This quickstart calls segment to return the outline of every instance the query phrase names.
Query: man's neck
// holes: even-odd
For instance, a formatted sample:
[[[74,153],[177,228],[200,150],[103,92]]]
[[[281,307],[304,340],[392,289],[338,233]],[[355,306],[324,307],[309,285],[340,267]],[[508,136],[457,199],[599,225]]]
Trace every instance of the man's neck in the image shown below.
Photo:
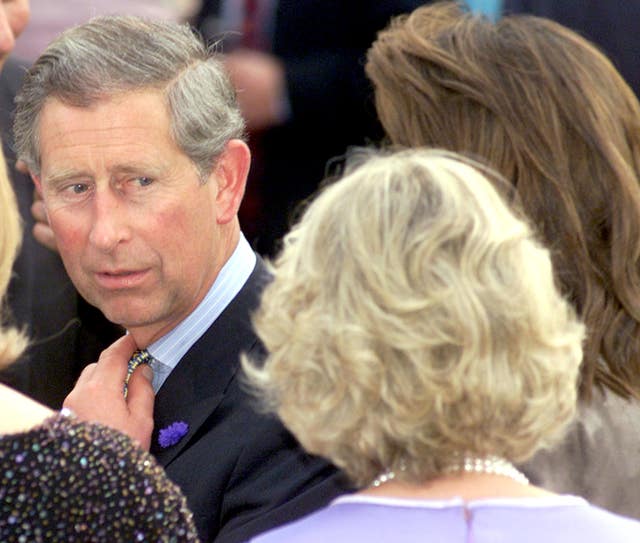
[[[238,246],[240,235],[239,223],[237,219],[221,229],[222,235],[219,240],[219,258],[211,264],[214,268],[211,278],[200,292],[198,297],[194,299],[189,310],[163,322],[151,323],[140,326],[133,326],[127,327],[127,331],[131,334],[139,348],[144,348],[163,337],[174,329],[192,313],[197,308],[216,281],[222,269],[227,263]]]

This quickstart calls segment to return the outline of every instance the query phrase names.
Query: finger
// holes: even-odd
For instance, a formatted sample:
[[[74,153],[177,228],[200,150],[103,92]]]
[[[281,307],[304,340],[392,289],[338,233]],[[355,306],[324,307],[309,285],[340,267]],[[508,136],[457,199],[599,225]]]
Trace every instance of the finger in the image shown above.
[[[152,386],[153,372],[152,368],[147,364],[141,364],[133,373],[129,381],[129,394],[127,400],[131,412],[143,414],[148,414],[152,417],[155,395]]]
[[[99,380],[109,386],[117,386],[121,388],[127,373],[128,362],[137,347],[132,335],[128,334],[118,339],[110,346],[101,353],[96,367],[94,373],[94,378]]]
[[[34,237],[40,244],[49,249],[55,252],[58,252],[57,247],[55,236],[48,224],[36,223],[33,228],[32,232]]]
[[[79,377],[76,382],[76,386],[83,385],[87,382],[92,379],[97,365],[96,363],[90,363],[83,369]]]
[[[28,174],[29,173],[29,169],[26,163],[22,160],[17,160],[15,164],[15,169],[24,174]]]
[[[133,416],[136,422],[136,437],[146,450],[149,445],[153,428],[153,411],[155,396],[152,386],[153,370],[146,364],[141,364],[133,373],[129,381],[128,388],[127,404],[131,415]]]
[[[63,402],[63,407],[74,410],[75,404],[77,397],[80,393],[79,391],[84,389],[90,381],[92,381],[97,364],[94,363],[89,364],[83,369],[72,390],[66,397]]]
[[[48,220],[46,212],[46,208],[44,203],[42,199],[39,195],[38,191],[34,191],[34,198],[33,202],[31,206],[31,213],[34,218],[37,222],[44,223],[48,224]]]

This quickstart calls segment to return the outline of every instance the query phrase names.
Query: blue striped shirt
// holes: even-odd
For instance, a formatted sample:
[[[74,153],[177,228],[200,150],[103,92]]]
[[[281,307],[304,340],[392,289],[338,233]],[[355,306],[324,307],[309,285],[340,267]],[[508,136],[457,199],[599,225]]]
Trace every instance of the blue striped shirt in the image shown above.
[[[191,347],[208,329],[234,298],[245,284],[256,264],[256,256],[244,236],[240,234],[238,245],[219,273],[210,289],[195,310],[167,334],[151,344],[147,348],[154,360],[150,364],[153,371],[153,388],[156,394],[166,379],[182,358]]]

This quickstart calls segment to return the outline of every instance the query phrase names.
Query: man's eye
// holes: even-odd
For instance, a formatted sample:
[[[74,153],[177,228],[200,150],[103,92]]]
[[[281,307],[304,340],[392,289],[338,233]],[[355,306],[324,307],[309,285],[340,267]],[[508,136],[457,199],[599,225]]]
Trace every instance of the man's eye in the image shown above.
[[[142,176],[138,177],[136,177],[135,180],[139,185],[143,187],[152,184],[153,180],[150,178]]]
[[[75,194],[81,194],[87,191],[89,187],[85,184],[77,183],[72,185],[68,188]]]

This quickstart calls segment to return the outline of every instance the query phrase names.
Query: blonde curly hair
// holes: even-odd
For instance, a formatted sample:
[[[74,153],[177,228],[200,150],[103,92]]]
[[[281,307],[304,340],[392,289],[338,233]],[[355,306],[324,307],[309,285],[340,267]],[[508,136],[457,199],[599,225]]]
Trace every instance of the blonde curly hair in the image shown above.
[[[0,146],[0,302],[0,369],[14,361],[25,348],[27,342],[25,336],[15,328],[6,325],[7,318],[5,311],[4,299],[11,276],[13,263],[17,255],[22,240],[22,229],[15,194],[8,178],[4,156]]]
[[[392,469],[408,480],[427,480],[440,474],[458,454],[498,455],[514,462],[526,461],[539,447],[553,443],[574,413],[584,329],[554,285],[549,252],[535,241],[527,224],[515,217],[482,172],[484,167],[448,152],[420,149],[373,156],[320,194],[286,238],[283,251],[272,266],[274,280],[267,288],[253,322],[270,355],[263,364],[243,358],[245,373],[268,409],[277,413],[306,449],[330,459],[358,485],[367,485],[383,470]]]

